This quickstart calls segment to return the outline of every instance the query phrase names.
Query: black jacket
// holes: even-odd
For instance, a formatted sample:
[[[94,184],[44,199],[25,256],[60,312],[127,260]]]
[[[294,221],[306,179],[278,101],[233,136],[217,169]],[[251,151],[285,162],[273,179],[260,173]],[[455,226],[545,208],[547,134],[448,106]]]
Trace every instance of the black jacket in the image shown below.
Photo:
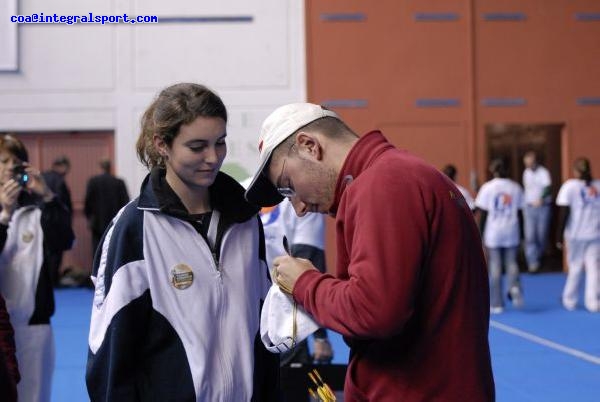
[[[90,178],[87,184],[84,208],[84,212],[89,222],[89,226],[93,234],[100,236],[104,231],[118,211],[129,201],[129,196],[124,181],[110,174],[105,173]]]

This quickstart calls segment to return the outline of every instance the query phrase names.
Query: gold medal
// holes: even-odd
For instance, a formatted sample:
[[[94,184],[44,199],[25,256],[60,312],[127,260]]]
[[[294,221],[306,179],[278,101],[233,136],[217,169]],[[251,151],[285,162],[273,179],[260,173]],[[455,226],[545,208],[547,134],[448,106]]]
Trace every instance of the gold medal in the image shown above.
[[[171,270],[171,281],[174,287],[180,290],[187,289],[193,282],[193,273],[192,268],[185,264],[176,264]]]
[[[29,243],[33,240],[34,236],[34,234],[33,233],[29,231],[25,231],[22,235],[22,239],[24,241],[22,242]]]

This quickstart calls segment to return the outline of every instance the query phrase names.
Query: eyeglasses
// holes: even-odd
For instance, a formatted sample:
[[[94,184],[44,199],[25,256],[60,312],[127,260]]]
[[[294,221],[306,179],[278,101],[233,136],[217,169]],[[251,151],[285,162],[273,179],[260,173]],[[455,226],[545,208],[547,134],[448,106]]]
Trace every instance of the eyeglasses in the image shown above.
[[[286,158],[283,163],[282,165],[282,169],[276,183],[276,189],[280,195],[286,198],[291,198],[296,196],[296,193],[294,189],[290,187],[284,187],[280,186],[281,180],[282,177],[285,169],[285,165],[291,151],[295,144],[293,142],[288,151]]]

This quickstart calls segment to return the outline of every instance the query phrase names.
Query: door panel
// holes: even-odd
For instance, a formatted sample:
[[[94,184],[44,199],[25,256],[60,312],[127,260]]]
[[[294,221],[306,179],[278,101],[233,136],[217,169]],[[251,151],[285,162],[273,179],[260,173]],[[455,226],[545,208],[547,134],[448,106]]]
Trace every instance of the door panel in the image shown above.
[[[62,265],[62,269],[71,268],[90,274],[92,262],[91,235],[87,227],[87,222],[83,212],[85,193],[87,181],[90,177],[99,173],[98,161],[103,158],[113,158],[114,133],[110,131],[90,131],[86,132],[26,132],[16,133],[17,137],[23,141],[28,150],[31,164],[43,171],[50,168],[54,159],[60,156],[66,156],[71,161],[71,169],[66,178],[66,182],[70,189],[73,206],[73,228],[76,238],[73,248],[64,254]]]
[[[523,157],[527,151],[534,150],[538,156],[539,162],[549,170],[551,176],[553,200],[555,198],[561,183],[561,139],[565,124],[487,124],[486,129],[488,152],[488,162],[496,158],[502,158],[507,164],[510,178],[522,185],[522,176],[524,169]],[[555,236],[557,224],[557,208],[553,205],[552,215],[550,223],[549,236],[545,253],[544,270],[557,271],[562,270],[562,252],[556,248],[553,240]],[[521,270],[525,270],[525,265],[522,255],[520,261]],[[488,171],[487,180],[491,178]]]

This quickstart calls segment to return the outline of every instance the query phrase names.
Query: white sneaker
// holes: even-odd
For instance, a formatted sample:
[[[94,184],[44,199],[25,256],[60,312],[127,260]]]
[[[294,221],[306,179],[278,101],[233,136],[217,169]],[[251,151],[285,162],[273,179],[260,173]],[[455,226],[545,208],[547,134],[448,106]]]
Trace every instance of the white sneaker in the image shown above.
[[[576,302],[570,302],[563,300],[563,302],[562,303],[564,308],[569,311],[575,311],[576,309]]]
[[[499,314],[503,313],[504,309],[503,307],[499,306],[497,307],[490,307],[490,314],[495,315],[495,314]]]
[[[598,303],[587,303],[586,301],[585,306],[586,308],[589,312],[594,313],[600,312],[600,307]]]
[[[511,300],[514,307],[519,308],[523,307],[524,303],[524,302],[521,290],[516,286],[514,286],[510,288],[508,296],[509,300]]]

